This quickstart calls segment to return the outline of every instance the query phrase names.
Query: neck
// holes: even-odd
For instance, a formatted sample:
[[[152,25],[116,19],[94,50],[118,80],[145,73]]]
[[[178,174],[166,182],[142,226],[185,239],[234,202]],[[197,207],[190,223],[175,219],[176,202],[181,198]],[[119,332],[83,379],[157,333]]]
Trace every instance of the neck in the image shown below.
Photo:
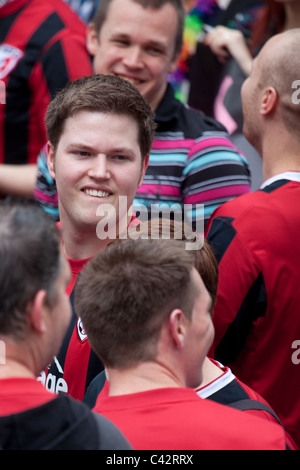
[[[156,111],[165,94],[165,93],[167,89],[168,83],[167,80],[164,86],[160,91],[160,93],[151,100],[153,101],[149,101],[149,104],[151,108],[153,113],[155,114]]]
[[[286,130],[281,118],[279,119],[274,118],[266,125],[262,127],[262,133],[261,148],[256,148],[262,159],[262,167],[263,181],[264,181],[278,174],[288,171],[300,171],[299,144],[299,138]]]
[[[79,260],[88,259],[92,258],[98,252],[107,246],[110,240],[99,240],[93,233],[90,237],[88,232],[82,233],[76,233],[68,231],[63,231],[63,241],[62,245],[64,254],[67,259]]]
[[[25,365],[17,361],[11,360],[12,359],[7,359],[5,363],[5,364],[0,365],[0,379],[15,378],[15,377],[26,378],[35,378],[35,377],[32,371]]]
[[[0,362],[0,378],[21,377],[30,377],[34,378],[41,369],[40,364],[41,350],[37,350],[35,339],[28,334],[25,340],[15,341],[8,337],[1,337],[1,342],[4,346],[0,359],[5,359]]]
[[[263,181],[282,173],[289,171],[293,172],[300,172],[300,163],[299,156],[295,156],[295,154],[287,151],[282,150],[281,152],[277,150],[272,153],[263,153],[262,165]],[[274,158],[275,155],[279,157],[278,158]]]
[[[203,364],[202,373],[202,381],[200,385],[202,387],[203,387],[215,380],[222,375],[223,375],[223,371],[215,364],[208,358],[206,357]]]
[[[300,3],[297,1],[293,1],[285,4],[284,8],[285,12],[285,19],[284,30],[286,30],[300,27]]]
[[[65,256],[69,259],[80,260],[89,259],[95,256],[99,251],[103,249],[118,236],[119,226],[121,231],[125,231],[129,224],[131,217],[126,215],[126,219],[122,219],[122,223],[119,221],[115,230],[115,226],[112,231],[112,236],[110,237],[103,231],[98,237],[97,230],[97,226],[87,227],[88,226],[76,227],[69,220],[62,217],[60,222],[63,239],[63,251]]]
[[[185,385],[176,374],[157,363],[151,362],[144,362],[133,367],[124,370],[108,368],[107,373],[108,373],[110,386],[109,391],[109,396],[123,395],[136,393],[163,388],[173,388],[184,387]]]

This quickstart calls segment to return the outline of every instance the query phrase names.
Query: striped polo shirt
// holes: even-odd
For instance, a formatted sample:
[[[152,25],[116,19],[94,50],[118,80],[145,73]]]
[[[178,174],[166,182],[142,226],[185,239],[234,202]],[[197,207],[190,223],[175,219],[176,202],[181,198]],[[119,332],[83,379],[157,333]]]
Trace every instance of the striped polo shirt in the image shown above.
[[[215,120],[206,116],[201,112],[193,110],[176,99],[172,86],[168,85],[165,95],[156,111],[155,119],[157,127],[153,144],[150,153],[150,160],[143,183],[137,192],[134,202],[134,210],[140,220],[151,215],[157,216],[161,210],[184,213],[184,220],[192,225],[200,233],[204,221],[207,222],[211,214],[218,206],[235,197],[250,191],[250,173],[246,159],[230,141],[225,128]],[[57,221],[59,217],[58,210],[58,202],[55,181],[50,177],[47,166],[45,150],[43,149],[38,159],[39,170],[35,190],[35,197],[49,214]]]
[[[137,191],[136,198],[134,202],[134,210],[138,213],[141,204],[155,215],[155,209],[171,207],[175,211],[185,209],[185,219],[193,224],[194,228],[201,225],[201,220],[206,222],[212,213],[218,206],[235,197],[250,191],[250,173],[247,161],[243,155],[230,141],[227,133],[223,126],[213,119],[206,116],[201,112],[192,109],[175,98],[173,88],[168,85],[165,95],[156,112],[155,120],[157,124],[157,128],[154,141],[151,149],[149,165],[141,187]]]

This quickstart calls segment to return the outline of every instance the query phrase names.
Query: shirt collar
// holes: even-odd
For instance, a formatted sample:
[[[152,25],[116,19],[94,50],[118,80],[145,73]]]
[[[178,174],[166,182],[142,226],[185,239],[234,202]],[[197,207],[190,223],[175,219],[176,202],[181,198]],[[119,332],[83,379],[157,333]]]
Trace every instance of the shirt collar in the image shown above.
[[[178,117],[181,103],[175,98],[175,94],[172,85],[168,83],[165,93],[161,101],[156,110],[155,115],[155,120],[158,125],[168,123],[172,120],[176,120]]]
[[[287,180],[300,182],[300,172],[294,171],[288,171],[276,175],[267,179],[268,180],[264,181],[260,187],[260,189],[262,189],[276,181],[282,180],[283,179]]]

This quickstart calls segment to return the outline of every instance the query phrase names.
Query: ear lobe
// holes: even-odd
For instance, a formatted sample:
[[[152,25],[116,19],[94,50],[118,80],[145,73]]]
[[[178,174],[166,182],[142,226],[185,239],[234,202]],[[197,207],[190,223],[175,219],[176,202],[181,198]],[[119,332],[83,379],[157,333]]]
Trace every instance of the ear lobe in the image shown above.
[[[175,72],[177,68],[180,57],[180,53],[178,53],[171,63],[169,69],[169,74],[171,74]]]
[[[49,140],[46,145],[47,164],[50,176],[51,176],[51,178],[55,179],[55,169],[54,148],[52,144],[51,144]]]
[[[98,35],[95,30],[94,26],[92,23],[87,26],[86,43],[86,45],[87,49],[90,54],[90,55],[95,56],[97,49],[97,48],[99,44]]]
[[[141,177],[139,182],[138,187],[139,188],[142,184],[144,177],[145,174],[149,164],[149,155],[147,155],[144,159],[142,165]]]
[[[44,316],[45,312],[45,307],[47,294],[45,290],[39,290],[35,295],[32,301],[28,305],[30,324],[32,329],[37,333],[42,334],[46,332],[46,325]]]
[[[265,90],[261,101],[260,114],[263,115],[267,115],[274,111],[276,107],[278,100],[278,95],[276,90],[274,87],[270,87]]]
[[[183,313],[180,309],[176,309],[171,312],[171,313],[169,317],[169,322],[172,338],[178,349],[182,349],[184,345],[185,336],[186,332],[186,318]]]

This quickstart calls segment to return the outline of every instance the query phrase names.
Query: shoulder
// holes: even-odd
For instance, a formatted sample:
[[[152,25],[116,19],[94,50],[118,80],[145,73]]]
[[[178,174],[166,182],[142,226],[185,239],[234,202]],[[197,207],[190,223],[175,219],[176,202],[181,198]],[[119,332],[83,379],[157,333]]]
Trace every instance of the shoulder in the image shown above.
[[[63,420],[66,431],[61,436],[61,441],[60,446],[63,448],[70,440],[73,444],[76,449],[76,442],[79,449],[89,449],[106,450],[117,449],[119,450],[132,449],[128,442],[115,425],[106,418],[93,412],[84,404],[67,396],[59,395],[57,399],[52,402],[56,407],[54,416],[60,416],[60,420]]]
[[[285,180],[281,180],[265,188],[239,196],[219,206],[212,215],[206,231],[207,235],[211,231],[213,225],[221,224],[225,226],[234,226],[237,231],[239,226],[251,228],[255,220],[259,221],[260,227],[267,225],[270,218],[279,216],[276,212],[278,205],[284,205],[287,201],[286,197],[289,198],[294,185],[293,183]],[[300,189],[300,185],[296,186],[297,196]]]
[[[132,448],[128,441],[118,428],[109,420],[103,416],[95,412],[91,412],[96,423],[99,437],[99,450],[109,450],[113,449],[122,450],[128,450],[132,449]]]
[[[226,132],[226,129],[218,122],[216,120],[205,115],[202,111],[193,109],[188,106],[177,99],[172,85],[168,84],[164,95],[155,113],[155,120],[158,126],[157,131],[162,132],[170,131],[173,132],[182,132],[187,139],[195,139],[200,136],[206,131],[208,132],[213,131]]]
[[[187,138],[191,138],[195,139],[201,136],[206,132],[209,137],[210,133],[212,134],[221,135],[225,136],[227,134],[225,129],[221,123],[212,118],[205,115],[202,111],[190,108],[188,105],[184,105],[183,103],[178,103],[178,125],[180,125]]]

